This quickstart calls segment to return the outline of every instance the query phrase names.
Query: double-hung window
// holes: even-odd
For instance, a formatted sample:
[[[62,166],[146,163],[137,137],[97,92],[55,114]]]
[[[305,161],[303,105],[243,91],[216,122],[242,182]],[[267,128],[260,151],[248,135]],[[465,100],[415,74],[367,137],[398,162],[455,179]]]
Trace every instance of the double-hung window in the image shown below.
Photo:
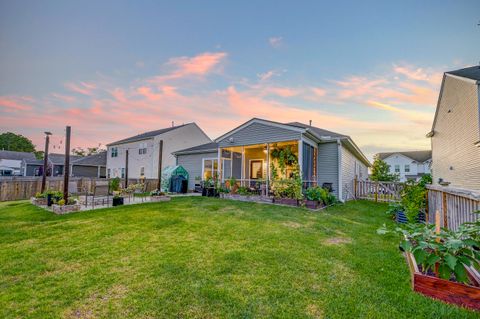
[[[217,172],[218,166],[218,159],[216,158],[205,158],[207,159],[203,159],[202,174],[203,181],[214,177],[216,172]]]
[[[408,164],[407,163],[404,167],[404,171],[407,173],[410,172],[410,165]]]
[[[147,152],[147,144],[148,143],[144,142],[139,144],[139,148],[138,152],[140,155],[148,153]]]
[[[112,147],[111,150],[111,155],[112,159],[114,157],[118,157],[118,148],[116,147]]]
[[[398,173],[400,172],[400,165],[396,164],[398,165],[395,165],[395,172]]]

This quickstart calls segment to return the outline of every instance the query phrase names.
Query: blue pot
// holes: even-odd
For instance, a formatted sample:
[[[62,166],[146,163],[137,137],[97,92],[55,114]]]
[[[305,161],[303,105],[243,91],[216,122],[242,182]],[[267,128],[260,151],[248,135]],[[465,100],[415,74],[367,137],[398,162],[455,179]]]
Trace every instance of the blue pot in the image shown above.
[[[398,211],[396,214],[396,221],[397,223],[401,223],[403,224],[408,222],[408,220],[404,212],[402,211]],[[421,223],[425,223],[426,219],[426,216],[424,212],[419,212],[416,219],[417,219],[417,222]]]

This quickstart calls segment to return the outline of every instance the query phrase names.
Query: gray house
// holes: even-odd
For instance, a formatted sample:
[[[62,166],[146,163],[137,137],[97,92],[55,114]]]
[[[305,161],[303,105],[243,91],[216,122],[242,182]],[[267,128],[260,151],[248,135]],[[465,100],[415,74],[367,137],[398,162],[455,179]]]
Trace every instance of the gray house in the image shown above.
[[[480,191],[480,65],[444,73],[436,111],[431,131],[426,136],[431,138],[432,154],[432,171],[433,183],[451,187]]]
[[[254,118],[219,137],[213,142],[174,152],[178,164],[184,167],[189,173],[189,189],[193,190],[198,182],[213,177],[217,177],[223,182],[233,177],[243,185],[248,185],[264,183],[268,190],[272,177],[271,166],[276,164],[274,152],[288,148],[296,155],[302,176],[304,187],[315,185],[331,187],[338,198],[345,200],[353,198],[353,181],[355,177],[361,180],[368,178],[368,168],[371,164],[350,137],[298,122],[282,123],[262,119]],[[287,168],[285,176],[279,176],[276,170],[277,178],[289,178],[290,173]]]
[[[95,154],[79,158],[73,161],[71,165],[71,176],[78,177],[91,177],[106,178],[106,173],[107,151],[103,151]]]
[[[23,152],[11,151],[0,150],[0,176],[14,176],[12,175],[22,176],[24,171],[21,163],[25,160],[35,160],[36,158],[34,153],[27,152]]]

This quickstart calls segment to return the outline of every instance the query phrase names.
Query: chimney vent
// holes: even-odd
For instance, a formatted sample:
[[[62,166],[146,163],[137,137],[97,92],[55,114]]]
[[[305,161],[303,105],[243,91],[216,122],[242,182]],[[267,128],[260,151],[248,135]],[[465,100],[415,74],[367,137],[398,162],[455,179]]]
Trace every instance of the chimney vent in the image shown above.
[[[312,120],[309,120],[309,126],[312,126]]]

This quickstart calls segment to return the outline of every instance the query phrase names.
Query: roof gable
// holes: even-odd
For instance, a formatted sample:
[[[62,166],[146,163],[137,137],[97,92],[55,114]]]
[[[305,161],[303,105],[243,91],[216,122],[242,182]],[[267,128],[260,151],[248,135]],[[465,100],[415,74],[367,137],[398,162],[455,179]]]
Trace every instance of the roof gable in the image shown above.
[[[26,159],[34,160],[36,158],[34,153],[27,152],[23,152],[11,151],[1,150],[0,153],[0,159],[11,160],[18,160],[20,161]]]
[[[157,130],[146,132],[133,136],[107,144],[107,146],[134,142],[152,138],[158,135],[166,133],[171,131],[194,123],[188,123],[182,125],[174,126]]]
[[[430,150],[424,150],[420,151],[406,151],[392,152],[388,152],[378,153],[377,156],[382,160],[384,160],[392,156],[397,154],[408,158],[418,162],[422,163],[432,158],[432,151]]]

